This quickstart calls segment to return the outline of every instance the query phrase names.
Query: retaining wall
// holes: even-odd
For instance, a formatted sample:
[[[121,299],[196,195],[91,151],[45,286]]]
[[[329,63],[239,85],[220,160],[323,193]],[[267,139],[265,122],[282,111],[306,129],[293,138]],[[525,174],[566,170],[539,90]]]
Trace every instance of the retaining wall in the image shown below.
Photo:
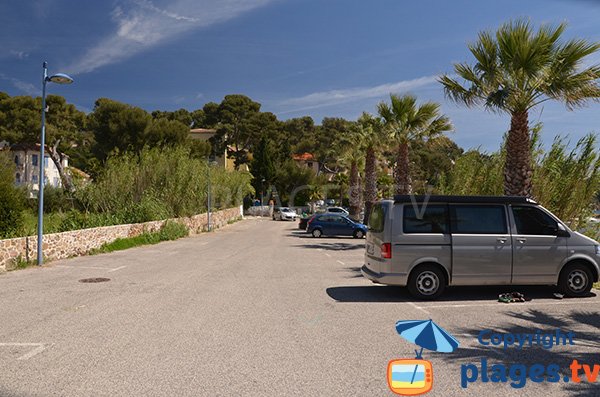
[[[145,232],[153,232],[159,230],[167,220],[142,223],[110,226],[85,229],[43,235],[43,252],[45,261],[49,261],[87,254],[91,250],[120,238],[134,237]],[[37,259],[37,235],[18,238],[0,240],[0,274],[14,261],[18,259],[29,261]],[[211,229],[219,228],[242,216],[242,206],[219,211],[211,212]],[[180,223],[186,226],[191,234],[196,234],[207,230],[207,213],[190,217],[170,219],[172,221]]]

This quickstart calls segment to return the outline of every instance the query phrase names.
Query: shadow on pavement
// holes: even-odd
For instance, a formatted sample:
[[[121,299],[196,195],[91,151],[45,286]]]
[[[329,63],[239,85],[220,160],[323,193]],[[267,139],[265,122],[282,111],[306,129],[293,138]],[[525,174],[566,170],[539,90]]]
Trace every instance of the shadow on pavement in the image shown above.
[[[547,348],[538,345],[526,346],[521,349],[517,347],[509,347],[505,349],[501,346],[497,347],[480,345],[470,346],[461,346],[451,354],[431,353],[437,358],[449,362],[459,361],[473,364],[481,369],[481,359],[487,359],[488,370],[493,364],[502,363],[506,365],[515,364],[523,364],[529,368],[535,364],[541,364],[547,367],[551,364],[555,364],[559,366],[560,377],[559,384],[552,387],[561,387],[563,391],[555,390],[551,395],[566,395],[580,397],[600,396],[597,383],[589,383],[583,369],[578,370],[581,383],[575,383],[569,378],[569,383],[565,383],[565,376],[571,377],[571,371],[569,367],[574,359],[581,364],[587,364],[592,366],[600,362],[600,344],[597,333],[577,330],[582,322],[593,327],[598,327],[600,316],[597,312],[578,311],[550,316],[542,311],[531,309],[523,313],[498,313],[498,324],[494,328],[494,333],[505,334],[535,334],[538,329],[545,333],[552,333],[559,329],[565,334],[574,329],[573,341],[578,351],[572,351],[575,347],[560,345]],[[475,327],[462,327],[452,332],[473,335],[474,339],[483,328]],[[532,381],[526,378],[524,388]],[[509,378],[508,383],[515,382]],[[520,323],[515,323],[516,318]]]
[[[331,242],[321,242],[320,240],[314,239],[316,243],[310,244],[295,245],[297,247],[313,249],[321,249],[331,251],[341,251],[360,250],[364,250],[364,244],[357,243]]]
[[[488,300],[491,302],[497,302],[499,294],[517,291],[523,293],[527,301],[542,299],[554,299],[553,293],[557,291],[555,287],[543,286],[487,286],[485,287],[448,287],[442,296],[435,301],[440,302],[475,301]],[[364,302],[375,303],[379,302],[383,303],[388,302],[424,302],[413,298],[405,287],[371,285],[373,286],[344,286],[327,288],[326,292],[333,299],[339,302]],[[575,298],[581,300],[583,306],[591,301],[587,299],[597,295],[592,292],[588,298]],[[527,302],[519,303],[502,304],[507,306],[514,305],[527,305]],[[355,271],[351,267],[350,271]]]

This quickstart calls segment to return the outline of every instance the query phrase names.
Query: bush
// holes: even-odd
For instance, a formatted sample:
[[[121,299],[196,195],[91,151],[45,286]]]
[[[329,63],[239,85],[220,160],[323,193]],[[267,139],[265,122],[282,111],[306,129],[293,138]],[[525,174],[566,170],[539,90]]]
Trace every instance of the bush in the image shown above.
[[[24,225],[23,212],[25,205],[26,195],[25,190],[15,187],[15,167],[8,154],[0,153],[0,238],[5,238],[16,237],[22,234]]]

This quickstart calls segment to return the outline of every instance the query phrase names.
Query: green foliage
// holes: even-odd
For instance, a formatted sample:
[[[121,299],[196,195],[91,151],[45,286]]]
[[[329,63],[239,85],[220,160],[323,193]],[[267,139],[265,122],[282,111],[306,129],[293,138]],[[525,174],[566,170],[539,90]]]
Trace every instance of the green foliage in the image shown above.
[[[590,134],[579,140],[575,147],[570,150],[568,141],[558,136],[549,150],[545,151],[538,141],[536,132],[533,139],[536,143],[533,167],[533,198],[575,229],[583,227],[596,202],[596,196],[600,190],[600,152],[597,147],[597,135]],[[459,157],[449,174],[443,177],[437,187],[440,193],[462,195],[501,195],[503,191],[502,186],[503,177],[502,173],[505,155],[504,150],[490,154],[482,153],[477,150],[470,150]],[[589,230],[593,237],[597,231]]]
[[[144,149],[139,155],[125,154],[109,158],[104,170],[94,183],[78,191],[77,196],[84,208],[91,213],[110,214],[118,219],[120,223],[139,222],[176,217],[188,216],[206,211],[208,176],[207,163],[199,159],[191,158],[189,150],[178,147],[170,149]],[[249,173],[229,172],[217,167],[211,167],[210,173],[213,196],[213,202],[222,207],[241,204],[242,197],[252,191]]]
[[[6,238],[15,237],[22,233],[24,224],[23,213],[25,206],[25,190],[15,187],[15,165],[9,155],[0,151],[0,238]]]
[[[33,266],[37,264],[37,260],[27,260],[25,259],[20,255],[7,264],[6,270],[9,271],[19,270],[27,268]]]
[[[545,206],[550,209],[560,218],[570,222],[572,227],[578,228],[584,226],[587,218],[591,215],[596,195],[600,190],[600,152],[597,148],[597,135],[589,134],[578,141],[574,149],[569,150],[569,142],[557,136],[549,152],[545,153],[538,149],[541,153],[536,160],[537,166],[534,173],[533,184],[534,197]]]
[[[150,233],[151,232],[144,233],[134,237],[117,239],[114,241],[103,245],[97,249],[92,250],[91,254],[95,254],[104,253],[127,249],[138,246],[154,244],[165,241],[175,240],[189,235],[189,231],[185,225],[176,222],[166,221],[159,231]]]

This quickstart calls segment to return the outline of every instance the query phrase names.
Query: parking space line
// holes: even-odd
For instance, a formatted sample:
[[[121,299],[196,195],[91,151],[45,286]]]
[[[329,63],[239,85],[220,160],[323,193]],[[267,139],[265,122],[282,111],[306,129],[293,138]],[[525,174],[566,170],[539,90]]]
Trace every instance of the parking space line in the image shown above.
[[[330,257],[332,256],[328,253],[326,253],[324,254],[328,257]]]
[[[35,347],[34,349],[23,355],[17,358],[17,360],[27,360],[42,352],[46,349],[46,345],[39,343],[0,343],[0,347],[7,346],[9,347],[13,346],[18,347]]]
[[[339,260],[337,260],[338,263],[342,265],[346,265],[345,264],[343,261]]]
[[[128,267],[126,266],[122,266],[106,271],[109,272],[114,272],[122,269]]]
[[[417,305],[413,302],[405,302],[407,303],[411,306],[418,310],[422,311],[423,312],[428,315],[431,314],[430,312],[423,308]]]
[[[517,303],[512,305],[510,304],[500,304],[500,302],[495,303],[483,304],[459,304],[437,305],[427,305],[422,307],[430,309],[437,308],[454,308],[477,307],[499,306],[506,307],[516,307],[536,305],[538,306],[543,305],[551,306],[556,305],[580,305],[583,303],[581,302],[531,302]]]
[[[68,268],[73,269],[78,268],[85,269],[104,270],[111,269],[109,268],[101,267],[83,266],[75,265],[71,266],[61,265],[56,265],[53,267],[62,268]]]

